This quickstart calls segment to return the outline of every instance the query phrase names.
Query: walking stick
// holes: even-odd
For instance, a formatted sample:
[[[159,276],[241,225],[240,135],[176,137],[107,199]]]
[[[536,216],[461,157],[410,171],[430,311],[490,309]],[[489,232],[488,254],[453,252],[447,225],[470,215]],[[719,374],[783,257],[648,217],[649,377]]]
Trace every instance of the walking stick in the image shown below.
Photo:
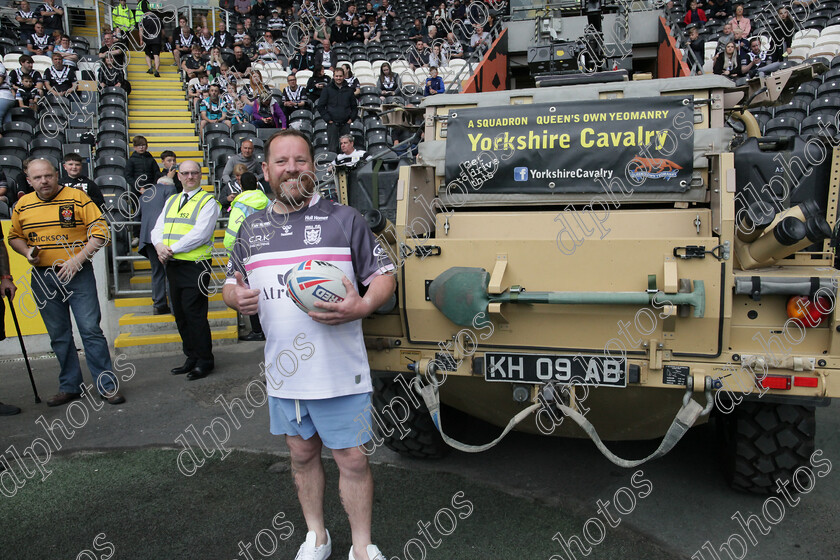
[[[11,295],[11,290],[6,289],[5,295],[9,300],[10,308],[18,336],[21,348],[25,361],[35,398],[35,403],[41,403],[41,401],[34,380],[33,375],[19,325]]]

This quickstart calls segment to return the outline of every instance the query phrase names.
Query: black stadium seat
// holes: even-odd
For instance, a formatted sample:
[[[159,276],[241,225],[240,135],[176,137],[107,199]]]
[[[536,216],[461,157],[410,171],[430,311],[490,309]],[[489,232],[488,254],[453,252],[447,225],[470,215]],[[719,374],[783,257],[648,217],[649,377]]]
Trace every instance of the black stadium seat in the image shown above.
[[[97,144],[97,156],[116,156],[125,158],[129,157],[127,142],[117,138],[105,138]]]
[[[216,153],[213,156],[215,181],[221,182],[222,178],[223,171],[226,165],[229,158],[234,156],[235,152],[231,151],[229,152]]]
[[[126,162],[125,158],[117,156],[101,156],[95,161],[94,172],[95,177],[99,177],[105,175],[118,175],[123,176],[125,172]]]
[[[804,119],[808,113],[808,104],[801,100],[796,99],[792,99],[789,103],[776,107],[774,113],[776,117],[784,116],[798,120]]]
[[[245,132],[256,133],[256,128],[253,124],[247,123],[238,123],[233,125],[230,130],[230,134],[232,137],[238,133]]]
[[[21,138],[28,142],[34,137],[34,130],[33,126],[26,122],[20,121],[9,121],[3,125],[2,130],[3,137],[16,137]]]
[[[799,133],[799,128],[798,121],[794,119],[783,117],[776,117],[767,122],[765,129],[765,134],[769,136],[781,136],[794,135]]]
[[[8,179],[14,181],[19,190],[24,188],[26,185],[22,167],[22,159],[12,155],[7,155],[0,152],[0,170],[2,170]]]
[[[12,121],[24,122],[30,125],[34,130],[37,125],[37,119],[34,111],[28,107],[11,107],[8,112]]]
[[[809,104],[809,114],[812,114],[818,111],[830,111],[837,112],[840,108],[840,95],[822,95]]]
[[[21,161],[29,157],[29,149],[28,142],[19,137],[5,136],[0,139],[0,154],[7,156],[11,156]]]
[[[813,135],[834,137],[838,132],[835,120],[830,114],[815,114],[804,119],[801,124],[801,135]]]

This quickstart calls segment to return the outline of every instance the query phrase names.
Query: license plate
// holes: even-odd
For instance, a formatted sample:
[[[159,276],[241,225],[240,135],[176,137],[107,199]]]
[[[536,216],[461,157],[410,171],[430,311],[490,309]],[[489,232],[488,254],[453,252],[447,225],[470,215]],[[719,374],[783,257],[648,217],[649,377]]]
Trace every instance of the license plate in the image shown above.
[[[545,383],[551,382],[564,384],[626,387],[628,365],[626,359],[601,356],[536,354],[486,353],[484,357],[486,381],[501,382]]]

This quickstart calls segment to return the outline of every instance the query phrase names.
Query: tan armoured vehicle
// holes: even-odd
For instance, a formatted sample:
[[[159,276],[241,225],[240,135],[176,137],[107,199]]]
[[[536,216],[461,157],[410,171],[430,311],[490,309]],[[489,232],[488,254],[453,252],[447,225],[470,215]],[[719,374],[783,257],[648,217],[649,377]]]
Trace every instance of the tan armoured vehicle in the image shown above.
[[[814,448],[815,410],[840,394],[837,378],[840,365],[840,324],[836,310],[837,276],[831,244],[840,180],[838,149],[815,128],[803,136],[764,139],[750,110],[784,103],[815,70],[807,66],[738,88],[719,76],[575,85],[477,94],[446,95],[424,100],[423,138],[416,164],[372,163],[370,172],[340,182],[339,197],[365,212],[384,249],[397,266],[396,304],[363,322],[375,387],[377,442],[410,457],[439,457],[451,446],[475,452],[493,445],[469,446],[448,435],[455,410],[503,428],[563,437],[591,437],[610,460],[625,467],[642,463],[616,458],[600,441],[664,439],[652,458],[668,452],[688,428],[715,418],[727,479],[736,488],[764,493],[820,458]]]

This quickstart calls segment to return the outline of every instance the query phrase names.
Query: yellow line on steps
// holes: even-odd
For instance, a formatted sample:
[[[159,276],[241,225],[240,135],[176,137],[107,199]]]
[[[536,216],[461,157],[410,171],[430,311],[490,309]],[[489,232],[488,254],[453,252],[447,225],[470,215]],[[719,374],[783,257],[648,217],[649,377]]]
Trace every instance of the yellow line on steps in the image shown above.
[[[128,297],[124,298],[118,298],[114,300],[115,307],[119,308],[153,306],[153,299],[150,297]],[[223,301],[221,293],[209,295],[209,301]]]
[[[174,322],[174,317],[172,314],[154,315],[131,313],[127,313],[119,318],[118,325],[123,326],[164,323],[169,323]],[[223,310],[210,310],[207,315],[209,320],[225,319],[236,318],[237,314],[235,310],[231,309],[225,309]]]
[[[180,342],[181,338],[177,333],[167,334],[134,335],[131,333],[122,333],[116,337],[114,344],[115,348],[122,348],[132,346],[154,345]],[[238,338],[238,325],[230,325],[220,329],[211,329],[211,336],[212,340],[233,339]]]

